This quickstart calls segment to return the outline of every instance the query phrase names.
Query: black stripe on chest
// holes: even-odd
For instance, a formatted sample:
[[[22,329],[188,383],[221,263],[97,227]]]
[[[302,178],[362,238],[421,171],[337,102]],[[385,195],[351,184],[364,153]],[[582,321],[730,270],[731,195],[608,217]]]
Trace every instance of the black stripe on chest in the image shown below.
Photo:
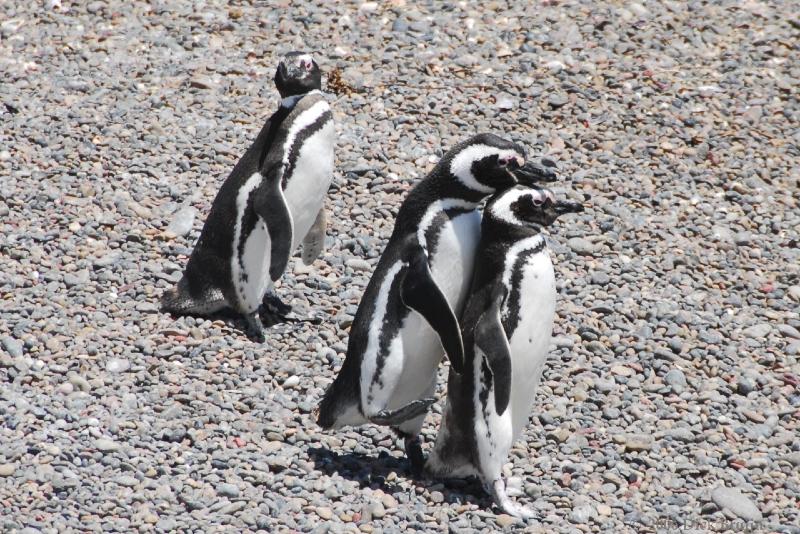
[[[301,148],[307,141],[311,137],[322,129],[328,121],[332,121],[332,114],[330,110],[326,110],[311,124],[300,131],[296,136],[291,147],[289,149],[289,153],[288,160],[284,169],[282,183],[282,189],[286,188],[293,175],[299,156]]]
[[[390,352],[390,345],[392,341],[399,333],[400,328],[405,317],[409,314],[409,310],[404,306],[396,306],[392,305],[392,298],[399,298],[400,289],[400,285],[408,267],[403,266],[397,273],[391,283],[389,291],[389,299],[386,304],[387,308],[382,322],[377,353],[376,366],[377,371],[372,378],[372,385],[377,385],[383,389],[383,383],[382,378],[385,361]],[[371,393],[368,396],[368,402],[374,400]],[[372,311],[373,315],[377,311],[373,309]]]
[[[503,315],[503,326],[505,330],[507,339],[512,337],[518,325],[521,311],[520,307],[521,299],[521,288],[524,271],[524,267],[530,258],[544,251],[546,244],[543,239],[536,247],[522,251],[517,257],[512,268],[510,282],[509,293],[507,298]]]
[[[258,216],[253,206],[255,198],[255,192],[259,189],[256,187],[248,196],[245,209],[241,215],[241,222],[239,238],[237,245],[237,260],[241,268],[239,272],[240,282],[244,284],[248,281],[248,275],[244,266],[243,259],[246,241],[254,230],[258,222]]]
[[[456,208],[451,208],[438,212],[429,225],[424,234],[425,243],[421,243],[425,248],[430,259],[436,252],[444,225],[459,216],[465,214],[470,213],[474,209]]]

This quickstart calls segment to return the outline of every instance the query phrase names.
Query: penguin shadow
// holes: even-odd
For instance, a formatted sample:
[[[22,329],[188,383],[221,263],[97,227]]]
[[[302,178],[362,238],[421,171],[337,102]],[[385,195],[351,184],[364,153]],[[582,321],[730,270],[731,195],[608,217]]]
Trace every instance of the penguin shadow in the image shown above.
[[[294,331],[307,324],[314,325],[323,324],[324,318],[319,315],[300,318],[272,313],[262,309],[260,316],[265,338],[269,337],[270,333],[282,334]],[[166,312],[171,318],[176,320],[182,317],[191,317],[213,321],[219,320],[227,324],[226,325],[251,341],[258,342],[265,341],[258,339],[250,332],[247,321],[242,315],[235,310],[227,307],[213,313],[205,314],[182,313],[178,314],[170,312]]]
[[[412,483],[415,487],[443,493],[445,503],[477,504],[481,510],[492,510],[494,500],[486,493],[477,477],[457,478],[434,478],[424,473],[415,475],[408,460],[395,458],[386,451],[380,451],[377,456],[351,452],[340,453],[325,447],[313,447],[308,449],[308,455],[315,465],[316,469],[330,476],[337,474],[342,477],[359,483],[361,488],[381,489],[385,493],[396,494],[409,492],[399,482],[404,479]],[[394,473],[398,476],[392,481],[388,481],[389,473]]]

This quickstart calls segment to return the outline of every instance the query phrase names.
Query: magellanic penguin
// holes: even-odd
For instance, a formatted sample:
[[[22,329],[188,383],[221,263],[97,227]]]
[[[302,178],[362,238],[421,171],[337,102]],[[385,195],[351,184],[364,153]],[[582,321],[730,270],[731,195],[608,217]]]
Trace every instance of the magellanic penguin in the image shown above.
[[[162,308],[170,313],[206,315],[229,307],[243,314],[248,322],[250,334],[257,339],[263,339],[263,329],[259,309],[263,302],[266,307],[284,315],[288,308],[274,293],[272,284],[280,278],[293,251],[303,242],[302,260],[309,265],[321,251],[325,233],[324,199],[332,179],[335,129],[330,108],[321,90],[320,68],[309,54],[293,52],[284,56],[278,66],[274,80],[282,100],[279,108],[264,125],[254,142],[238,162],[219,190],[182,278],[174,289],[167,291],[162,298]]]
[[[453,369],[463,369],[463,348],[457,318],[470,284],[475,251],[480,233],[479,205],[490,195],[520,183],[529,184],[556,179],[552,166],[526,162],[524,148],[492,134],[481,134],[461,143],[445,154],[429,175],[414,187],[399,209],[393,232],[361,300],[351,328],[346,358],[340,371],[317,408],[318,422],[323,429],[370,423],[392,426],[404,440],[405,448],[415,473],[425,464],[418,437],[428,408],[432,404],[438,365],[446,351]]]
[[[544,237],[539,231],[564,213],[583,211],[580,204],[556,200],[548,189],[514,188],[492,197],[484,210],[473,283],[461,320],[466,362],[462,373],[449,372],[446,406],[434,447],[426,464],[426,471],[433,476],[454,477],[477,475],[506,514],[528,518],[532,512],[508,499],[501,473],[512,444],[520,435],[527,423],[550,343],[555,311],[556,295],[554,272]]]

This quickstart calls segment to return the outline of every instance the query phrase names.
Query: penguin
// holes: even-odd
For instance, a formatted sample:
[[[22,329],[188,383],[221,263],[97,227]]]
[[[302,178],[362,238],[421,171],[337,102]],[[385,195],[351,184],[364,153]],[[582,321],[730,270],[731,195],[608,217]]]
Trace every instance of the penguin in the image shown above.
[[[474,256],[480,233],[480,204],[490,195],[520,183],[528,185],[556,180],[552,164],[525,163],[525,151],[521,146],[492,134],[479,134],[453,147],[425,178],[413,188],[399,209],[393,231],[360,302],[350,332],[346,357],[341,369],[316,408],[317,422],[324,429],[371,423],[392,427],[404,441],[404,446],[414,473],[418,473],[424,465],[419,435],[427,410],[432,403],[438,364],[446,352],[453,368],[459,371],[463,368],[463,347],[457,319],[471,280]]]
[[[527,423],[546,359],[555,315],[556,295],[554,272],[544,236],[539,232],[563,214],[581,212],[582,204],[556,200],[550,190],[514,187],[491,198],[484,211],[472,285],[460,322],[465,358],[462,372],[449,371],[446,405],[433,449],[425,465],[425,472],[435,477],[460,477],[476,475],[501,509],[509,515],[525,518],[532,516],[531,511],[510,501],[500,472],[513,442],[518,439]]]
[[[282,99],[279,108],[265,123],[255,140],[235,166],[218,193],[180,281],[162,296],[162,309],[173,314],[209,315],[227,307],[244,314],[248,324],[248,333],[257,340],[264,340],[263,329],[259,308],[280,316],[286,316],[290,310],[274,292],[273,285],[283,273],[294,250],[303,242],[302,261],[309,265],[320,253],[324,242],[326,218],[324,199],[332,179],[335,130],[331,110],[321,90],[321,75],[319,67],[310,54],[291,51],[280,60],[273,80]]]

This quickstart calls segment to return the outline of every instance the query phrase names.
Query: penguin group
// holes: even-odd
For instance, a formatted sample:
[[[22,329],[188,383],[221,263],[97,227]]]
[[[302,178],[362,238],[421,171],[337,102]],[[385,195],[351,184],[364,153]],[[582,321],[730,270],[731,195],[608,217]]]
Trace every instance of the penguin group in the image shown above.
[[[526,518],[533,514],[509,499],[501,473],[511,447],[526,425],[547,356],[555,315],[556,295],[554,271],[542,230],[564,214],[582,211],[582,204],[557,199],[544,185],[557,179],[554,163],[530,161],[523,146],[493,134],[478,134],[449,149],[430,173],[408,193],[397,214],[394,229],[364,292],[353,321],[344,362],[314,412],[320,427],[328,429],[372,423],[389,427],[401,437],[413,473],[445,478],[477,476],[505,514]],[[221,186],[179,283],[162,296],[162,309],[173,314],[208,315],[227,307],[245,316],[249,335],[256,341],[264,340],[264,323],[291,319],[291,308],[275,293],[274,284],[283,274],[290,258],[302,242],[302,262],[310,265],[323,249],[326,227],[325,197],[333,177],[335,134],[332,112],[321,90],[321,70],[310,54],[292,51],[280,60],[274,80],[282,101]],[[446,403],[437,437],[426,461],[419,434],[434,398],[438,368],[445,354],[450,363]]]

